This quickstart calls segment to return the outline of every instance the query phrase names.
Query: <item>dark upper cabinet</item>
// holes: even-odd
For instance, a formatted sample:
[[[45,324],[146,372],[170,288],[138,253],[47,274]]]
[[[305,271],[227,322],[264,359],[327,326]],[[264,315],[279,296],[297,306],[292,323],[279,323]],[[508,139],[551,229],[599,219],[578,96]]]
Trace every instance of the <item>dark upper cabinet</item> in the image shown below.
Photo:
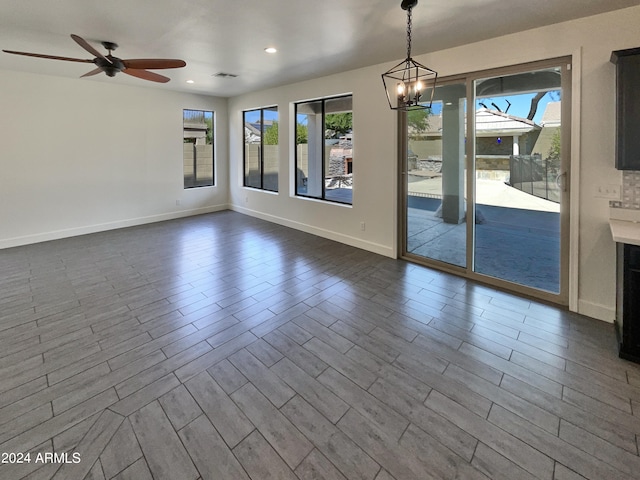
[[[616,168],[620,170],[640,170],[640,48],[621,50],[612,52],[611,60],[616,66]]]

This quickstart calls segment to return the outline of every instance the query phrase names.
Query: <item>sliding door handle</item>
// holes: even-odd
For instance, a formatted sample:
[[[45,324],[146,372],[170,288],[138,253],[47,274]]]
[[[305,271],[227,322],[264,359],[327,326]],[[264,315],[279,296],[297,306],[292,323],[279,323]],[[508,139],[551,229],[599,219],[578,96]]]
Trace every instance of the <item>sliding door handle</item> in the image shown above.
[[[556,184],[559,189],[564,192],[567,192],[567,188],[568,184],[567,179],[567,172],[563,172],[559,174],[558,174],[555,181]]]

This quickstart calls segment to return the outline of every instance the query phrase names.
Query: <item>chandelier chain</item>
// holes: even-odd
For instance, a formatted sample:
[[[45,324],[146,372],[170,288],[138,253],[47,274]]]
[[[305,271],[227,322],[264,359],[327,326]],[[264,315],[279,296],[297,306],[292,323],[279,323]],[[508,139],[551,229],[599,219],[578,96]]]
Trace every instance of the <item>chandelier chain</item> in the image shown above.
[[[411,52],[412,32],[412,9],[410,6],[407,10],[407,59],[411,59]]]

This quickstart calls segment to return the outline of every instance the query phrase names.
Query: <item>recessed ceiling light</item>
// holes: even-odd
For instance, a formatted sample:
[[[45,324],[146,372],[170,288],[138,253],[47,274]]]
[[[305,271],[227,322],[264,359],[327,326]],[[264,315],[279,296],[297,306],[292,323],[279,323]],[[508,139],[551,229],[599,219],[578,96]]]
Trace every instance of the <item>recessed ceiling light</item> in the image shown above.
[[[186,83],[191,84],[195,83],[194,80],[187,80]]]
[[[277,49],[274,47],[268,47],[264,49],[266,53],[268,53],[272,54],[277,52]]]

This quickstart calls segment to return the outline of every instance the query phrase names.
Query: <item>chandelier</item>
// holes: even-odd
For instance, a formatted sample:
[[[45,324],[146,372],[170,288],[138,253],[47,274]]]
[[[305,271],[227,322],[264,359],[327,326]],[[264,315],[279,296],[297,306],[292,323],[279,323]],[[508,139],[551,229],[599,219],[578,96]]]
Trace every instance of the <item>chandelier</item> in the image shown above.
[[[382,78],[390,109],[405,111],[419,109],[430,109],[435,89],[437,77],[437,72],[426,67],[411,58],[412,24],[412,10],[417,4],[419,0],[403,0],[400,7],[407,11],[407,58],[382,75]]]

